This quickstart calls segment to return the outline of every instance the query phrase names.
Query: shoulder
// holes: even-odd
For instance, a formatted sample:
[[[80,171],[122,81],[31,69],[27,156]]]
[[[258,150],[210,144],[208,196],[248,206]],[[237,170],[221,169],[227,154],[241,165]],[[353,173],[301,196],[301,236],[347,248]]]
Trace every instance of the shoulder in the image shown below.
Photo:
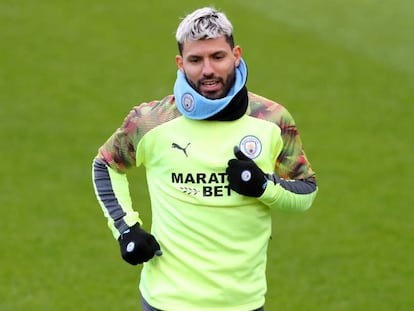
[[[130,113],[131,114],[138,117],[143,117],[150,116],[156,114],[158,118],[167,117],[165,116],[172,115],[178,113],[175,102],[175,99],[173,95],[169,95],[160,100],[155,100],[147,102],[142,103],[134,107],[133,108]]]
[[[124,120],[123,128],[133,128],[145,126],[146,127],[154,127],[161,124],[169,121],[181,115],[176,107],[174,95],[169,95],[160,100],[155,100],[147,102],[144,102],[136,106],[134,106]]]
[[[249,103],[248,114],[253,117],[263,119],[279,125],[288,123],[292,125],[294,124],[293,118],[286,107],[279,103],[275,101],[254,93],[252,92],[248,92]]]

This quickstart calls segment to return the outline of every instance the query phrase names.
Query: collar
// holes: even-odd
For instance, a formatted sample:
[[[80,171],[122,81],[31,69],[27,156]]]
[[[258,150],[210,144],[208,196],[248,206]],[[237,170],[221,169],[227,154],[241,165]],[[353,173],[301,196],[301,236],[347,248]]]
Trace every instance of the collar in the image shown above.
[[[187,81],[183,72],[179,70],[177,72],[177,78],[174,87],[174,94],[178,110],[185,116],[191,119],[198,120],[233,120],[239,118],[246,111],[247,105],[247,90],[245,86],[247,79],[247,66],[242,58],[238,67],[236,67],[236,74],[235,83],[224,98],[216,99],[209,99],[203,96],[193,89]]]

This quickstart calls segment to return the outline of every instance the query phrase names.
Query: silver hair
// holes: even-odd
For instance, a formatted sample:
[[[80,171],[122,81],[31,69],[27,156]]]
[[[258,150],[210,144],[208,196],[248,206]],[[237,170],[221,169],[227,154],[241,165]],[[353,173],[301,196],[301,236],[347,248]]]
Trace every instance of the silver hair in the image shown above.
[[[182,46],[185,41],[194,41],[204,39],[213,39],[224,35],[228,38],[232,38],[233,30],[233,26],[224,13],[217,10],[213,7],[205,7],[194,11],[186,16],[179,25],[176,32],[176,39],[178,44]]]

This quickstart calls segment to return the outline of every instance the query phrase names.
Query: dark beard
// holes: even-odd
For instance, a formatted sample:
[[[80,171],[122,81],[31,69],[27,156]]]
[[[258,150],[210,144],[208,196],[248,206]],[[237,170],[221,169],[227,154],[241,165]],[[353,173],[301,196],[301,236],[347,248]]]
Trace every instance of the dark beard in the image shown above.
[[[205,77],[197,82],[197,85],[188,79],[186,75],[185,76],[187,81],[195,91],[196,91],[201,95],[209,99],[218,99],[226,97],[228,93],[234,84],[235,82],[235,70],[233,70],[232,74],[230,74],[227,78],[225,82],[220,78],[218,80],[222,83],[224,87],[223,92],[217,95],[213,95],[209,96],[209,94],[203,95],[200,91],[200,86],[203,80],[206,79],[210,79],[215,77]]]

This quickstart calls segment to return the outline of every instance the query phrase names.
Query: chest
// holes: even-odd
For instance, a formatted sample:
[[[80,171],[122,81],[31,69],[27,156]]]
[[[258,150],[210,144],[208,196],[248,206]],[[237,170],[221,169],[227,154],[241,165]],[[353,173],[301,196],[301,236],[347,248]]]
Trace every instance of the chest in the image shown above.
[[[275,145],[280,137],[280,128],[268,122],[246,116],[239,120],[230,122],[208,121],[196,121],[183,118],[179,118],[158,127],[146,135],[143,140],[142,145],[137,151],[142,157],[142,162],[148,168],[182,168],[220,172],[226,169],[228,160],[234,157],[233,148],[237,146],[257,163],[265,167],[272,166],[276,150]]]

